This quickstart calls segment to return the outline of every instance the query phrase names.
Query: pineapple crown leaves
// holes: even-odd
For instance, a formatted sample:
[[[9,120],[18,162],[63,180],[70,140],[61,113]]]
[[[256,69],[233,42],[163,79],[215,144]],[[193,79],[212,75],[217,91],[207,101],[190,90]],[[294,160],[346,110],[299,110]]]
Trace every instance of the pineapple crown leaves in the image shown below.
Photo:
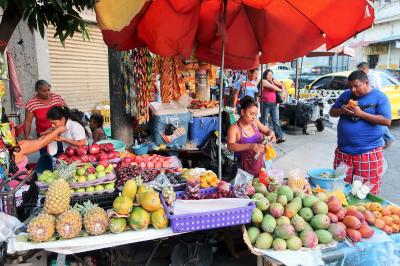
[[[58,173],[59,178],[61,178],[67,181],[67,182],[71,180],[74,176],[78,165],[76,162],[69,164],[62,160],[60,160],[56,167],[56,170]]]
[[[83,215],[87,213],[90,209],[97,207],[99,206],[96,204],[94,204],[90,201],[85,201],[87,202],[83,202],[83,205],[77,204],[76,203],[74,207],[76,207]]]

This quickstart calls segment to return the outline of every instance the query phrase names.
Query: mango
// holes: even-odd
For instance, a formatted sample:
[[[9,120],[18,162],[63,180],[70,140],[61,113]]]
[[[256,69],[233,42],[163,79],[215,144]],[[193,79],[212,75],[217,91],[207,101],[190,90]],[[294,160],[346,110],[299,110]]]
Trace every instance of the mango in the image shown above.
[[[347,236],[354,242],[358,242],[361,241],[362,235],[361,237],[361,233],[357,230],[351,228],[347,228],[346,231]]]
[[[278,196],[281,195],[285,195],[287,199],[289,202],[293,199],[294,195],[293,190],[288,186],[284,185],[280,187],[279,186],[278,192]]]
[[[284,211],[284,207],[279,203],[271,203],[270,206],[269,211],[272,216],[276,218],[277,218],[283,215]]]
[[[305,224],[303,232],[306,231],[314,231],[311,225],[307,222],[305,222]]]
[[[318,239],[318,243],[321,244],[329,244],[333,241],[333,237],[331,233],[330,232],[326,230],[320,229],[321,230],[316,230],[315,232],[317,235]]]
[[[290,237],[290,238],[286,240],[287,246],[288,249],[293,250],[295,251],[300,249],[302,246],[302,242],[300,238],[296,236],[294,236]]]
[[[335,214],[331,213],[329,213],[327,214],[330,219],[331,223],[337,223],[338,222],[338,218]]]
[[[279,225],[286,224],[290,224],[291,222],[289,218],[285,216],[283,216],[279,217],[276,221],[278,226]]]
[[[264,195],[268,192],[267,188],[264,184],[260,183],[257,183],[253,185],[255,189],[256,193],[260,193]]]
[[[301,208],[301,204],[299,204],[296,202],[291,202],[285,206],[285,208],[284,215],[288,217],[288,218],[292,218],[293,217],[299,212]]]
[[[255,247],[260,249],[265,250],[270,249],[272,245],[273,239],[271,235],[271,234],[264,232],[265,233],[261,233],[257,238],[255,243]]]
[[[253,200],[257,200],[264,197],[264,195],[260,193],[256,193],[252,195],[251,199]]]
[[[295,235],[295,230],[293,226],[289,224],[284,224],[276,227],[275,232],[275,233],[278,237],[286,240]]]
[[[275,251],[282,251],[287,249],[287,244],[285,240],[280,238],[277,238],[273,240],[273,242],[272,246]]]
[[[319,202],[314,203],[312,209],[314,214],[328,214],[328,206],[325,202],[321,201],[317,201]]]
[[[252,212],[252,222],[256,225],[260,225],[263,219],[263,215],[262,211],[257,208],[254,208]]]
[[[316,214],[311,220],[311,226],[315,229],[326,229],[328,228],[330,224],[330,220],[328,216],[324,214]]]
[[[296,232],[300,232],[304,230],[305,228],[305,221],[301,216],[297,215],[296,215],[291,219],[291,223],[294,228]]]
[[[361,226],[361,222],[354,216],[345,216],[342,221],[348,228],[357,229],[359,229]]]
[[[287,205],[288,200],[287,199],[286,195],[278,195],[277,202],[284,206]]]
[[[338,217],[338,220],[340,221],[345,217],[346,213],[347,212],[343,209],[340,209],[339,211],[334,214]]]
[[[363,223],[359,229],[360,235],[361,233],[362,238],[369,238],[373,236],[374,232],[374,231],[367,223]]]
[[[277,225],[277,222],[273,216],[269,214],[266,214],[263,219],[261,225],[261,227],[264,232],[273,233]]]
[[[268,199],[270,203],[275,203],[277,200],[278,195],[276,193],[272,192],[271,192],[267,194],[266,193],[266,198]]]
[[[301,198],[302,199],[306,196],[305,192],[302,190],[298,190],[294,192],[294,196],[297,197]]]
[[[298,214],[306,221],[308,222],[311,221],[311,220],[314,215],[312,209],[307,207],[305,207],[301,209]]]
[[[334,195],[330,197],[327,203],[329,211],[329,212],[333,213],[338,212],[341,208],[342,205],[339,199]]]
[[[364,214],[356,210],[347,210],[346,212],[346,216],[353,216],[357,218],[361,223],[365,221],[365,219]]]
[[[255,243],[257,238],[260,234],[261,233],[259,229],[259,228],[253,226],[253,227],[248,228],[247,231],[251,244],[254,244]]]
[[[362,214],[364,214],[365,220],[369,225],[373,225],[375,222],[376,218],[375,216],[371,211],[367,210]]]
[[[334,223],[329,226],[328,230],[332,235],[335,240],[339,241],[343,241],[346,237],[346,230],[340,225]]]
[[[315,196],[313,195],[308,195],[304,197],[302,201],[303,202],[303,206],[306,207],[311,208],[314,204],[315,203],[320,200]]]
[[[266,211],[269,207],[270,204],[267,198],[263,197],[256,200],[256,207],[262,211],[262,212]]]
[[[328,201],[329,195],[327,193],[323,192],[321,192],[317,193],[317,199],[318,197],[321,201],[326,202]]]
[[[302,242],[304,247],[309,248],[315,248],[318,244],[318,238],[317,234],[314,231],[306,230],[302,232],[301,231],[300,238]]]

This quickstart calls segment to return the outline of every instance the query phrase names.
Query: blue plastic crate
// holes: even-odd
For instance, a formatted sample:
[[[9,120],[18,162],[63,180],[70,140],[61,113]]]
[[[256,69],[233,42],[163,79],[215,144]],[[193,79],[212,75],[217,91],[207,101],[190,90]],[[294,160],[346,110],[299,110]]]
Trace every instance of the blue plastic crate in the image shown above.
[[[170,146],[179,147],[183,147],[186,145],[188,134],[188,129],[189,123],[191,116],[189,112],[184,113],[173,114],[157,115],[153,115],[150,123],[151,127],[150,127],[152,134],[153,140],[156,145],[164,144],[168,144]],[[177,128],[183,128],[185,133],[181,136],[175,139],[169,143],[166,142],[162,136],[162,134],[165,130],[165,129],[168,124],[172,124]]]
[[[206,141],[209,137],[214,131],[218,130],[219,121],[219,117],[195,117],[191,119],[189,126],[189,140],[194,143],[195,143],[197,147],[201,147]]]

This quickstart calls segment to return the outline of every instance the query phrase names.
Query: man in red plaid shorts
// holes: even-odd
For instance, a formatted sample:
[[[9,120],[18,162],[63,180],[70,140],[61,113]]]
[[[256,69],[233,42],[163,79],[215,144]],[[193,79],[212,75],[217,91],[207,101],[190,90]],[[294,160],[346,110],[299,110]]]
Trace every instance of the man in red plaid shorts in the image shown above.
[[[346,182],[352,183],[353,176],[360,176],[364,178],[364,183],[368,182],[373,185],[371,193],[378,194],[380,187],[384,163],[382,149],[384,145],[383,137],[386,127],[391,126],[391,109],[389,100],[385,94],[378,90],[370,87],[367,75],[362,71],[358,70],[351,73],[348,78],[348,90],[342,93],[329,112],[332,117],[340,117],[338,125],[338,146],[335,152],[334,168],[338,167],[342,162],[350,167],[346,177]]]

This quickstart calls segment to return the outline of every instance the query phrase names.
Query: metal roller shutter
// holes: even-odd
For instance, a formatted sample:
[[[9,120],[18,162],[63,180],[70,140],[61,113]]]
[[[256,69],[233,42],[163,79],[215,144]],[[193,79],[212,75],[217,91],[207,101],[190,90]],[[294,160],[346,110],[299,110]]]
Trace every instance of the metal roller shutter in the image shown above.
[[[108,51],[107,47],[103,41],[100,29],[95,25],[90,25],[89,30],[91,34],[91,40],[84,41],[81,33],[76,33],[72,39],[68,38],[65,43],[65,47],[63,47],[58,38],[53,38],[54,30],[49,28],[47,32],[48,36],[48,44],[50,67],[52,90],[61,95],[66,101],[70,108],[77,108],[82,111],[90,111],[99,103],[105,100],[109,101],[109,82],[108,59]]]

